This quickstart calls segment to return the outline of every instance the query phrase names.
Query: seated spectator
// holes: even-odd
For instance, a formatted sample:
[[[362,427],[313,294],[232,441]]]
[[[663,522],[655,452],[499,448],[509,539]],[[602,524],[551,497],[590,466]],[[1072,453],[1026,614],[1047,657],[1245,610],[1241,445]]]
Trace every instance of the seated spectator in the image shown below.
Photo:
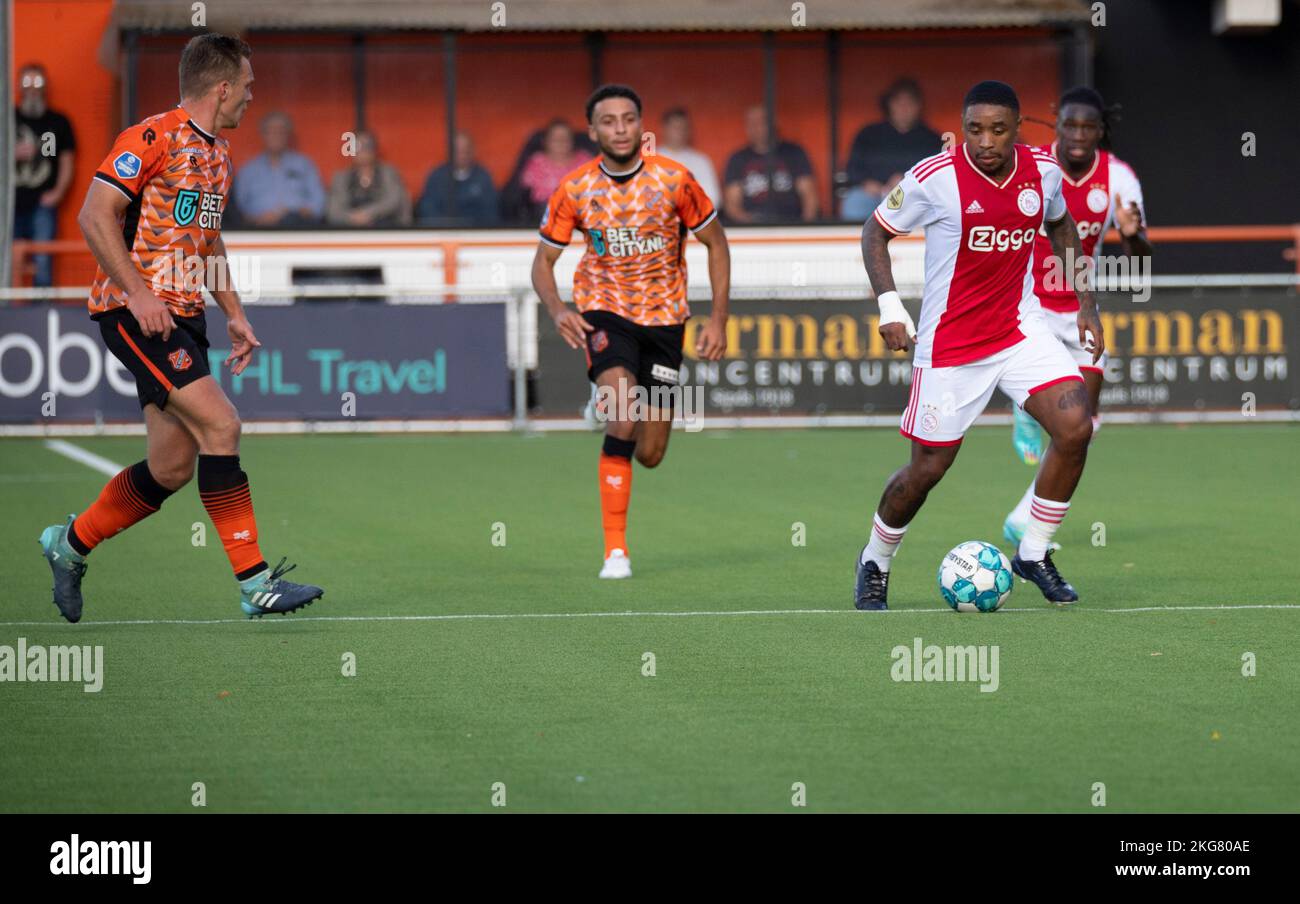
[[[865,221],[883,197],[894,188],[908,169],[920,160],[938,153],[942,148],[942,138],[922,122],[923,101],[919,85],[911,78],[902,78],[895,82],[879,100],[885,120],[861,128],[853,141],[846,167],[848,189],[841,201],[840,213],[842,218],[855,221]]]
[[[379,161],[376,137],[368,131],[358,131],[355,140],[355,155],[352,166],[335,174],[331,182],[327,207],[327,220],[330,224],[358,227],[390,227],[408,225],[411,220],[410,198],[397,171],[392,165]]]
[[[454,138],[454,155],[453,160],[436,168],[429,174],[417,206],[417,219],[423,225],[435,225],[448,220],[475,226],[495,225],[498,221],[497,193],[489,173],[476,161],[474,144],[470,136],[460,131]]]
[[[239,170],[234,181],[233,192],[245,223],[251,226],[281,227],[319,223],[324,211],[325,195],[317,168],[310,159],[290,148],[293,134],[291,119],[283,112],[271,112],[263,118],[260,128],[264,151]]]
[[[724,214],[730,222],[740,224],[803,221],[812,221],[817,215],[816,191],[811,165],[805,151],[797,144],[776,138],[770,130],[765,109],[761,106],[753,106],[746,111],[744,120],[748,144],[731,155],[724,170]]]
[[[521,184],[523,170],[535,153],[542,149],[549,126],[534,131],[526,140],[521,148],[509,179],[500,191],[500,208],[502,220],[509,223],[536,227],[540,215],[533,217],[533,206],[528,198],[528,193]],[[585,131],[574,133],[575,147],[594,158],[599,152],[598,147]]]
[[[19,76],[20,100],[15,114],[14,155],[14,208],[13,239],[47,242],[55,238],[58,211],[73,181],[75,162],[75,139],[68,117],[48,107],[46,100],[47,76],[44,66],[34,63],[23,67]],[[53,270],[50,255],[34,255],[35,274],[33,286],[50,287],[53,283]]]
[[[680,163],[687,167],[716,207],[720,207],[723,199],[715,168],[712,162],[704,153],[691,147],[692,127],[687,111],[678,107],[664,113],[662,121],[662,133],[658,138],[656,152]]]
[[[519,184],[524,193],[528,223],[539,221],[549,197],[559,185],[564,176],[593,157],[591,153],[576,147],[573,130],[565,121],[556,119],[546,126],[542,148],[529,157],[520,174]]]

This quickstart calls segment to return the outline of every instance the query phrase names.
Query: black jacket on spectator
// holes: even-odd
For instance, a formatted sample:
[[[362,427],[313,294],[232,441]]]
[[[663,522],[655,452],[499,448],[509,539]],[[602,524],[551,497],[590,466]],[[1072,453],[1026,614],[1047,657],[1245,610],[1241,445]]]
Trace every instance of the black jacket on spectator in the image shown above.
[[[417,206],[416,218],[423,225],[441,225],[447,221],[477,226],[495,225],[498,221],[498,197],[489,173],[482,166],[475,164],[464,179],[455,178],[451,164],[445,164],[433,170],[428,177]],[[451,200],[454,191],[455,202],[453,215]]]
[[[884,183],[894,174],[903,174],[917,162],[942,150],[942,138],[922,123],[918,123],[906,133],[900,133],[888,120],[866,126],[857,133],[852,144],[846,167],[847,183],[853,187],[871,179]]]

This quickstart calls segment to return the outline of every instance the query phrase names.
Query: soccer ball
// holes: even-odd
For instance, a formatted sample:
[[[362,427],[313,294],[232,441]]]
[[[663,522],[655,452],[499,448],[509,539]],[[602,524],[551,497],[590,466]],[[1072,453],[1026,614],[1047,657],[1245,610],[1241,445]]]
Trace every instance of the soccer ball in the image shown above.
[[[952,549],[941,562],[938,573],[938,580],[941,593],[946,602],[958,612],[989,612],[997,610],[1012,592],[1014,576],[1007,558],[996,546],[980,541],[967,541]]]

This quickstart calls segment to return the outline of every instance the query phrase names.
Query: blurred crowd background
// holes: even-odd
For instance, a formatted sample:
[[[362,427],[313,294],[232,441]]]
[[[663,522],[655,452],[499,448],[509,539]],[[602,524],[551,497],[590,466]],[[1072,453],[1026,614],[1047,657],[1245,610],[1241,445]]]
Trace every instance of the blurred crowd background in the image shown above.
[[[814,4],[710,3],[641,5],[573,0],[407,4],[331,1],[285,5],[229,0],[209,4],[205,30],[239,31],[254,47],[255,99],[241,128],[229,132],[236,172],[225,229],[532,228],[561,176],[596,153],[583,117],[584,99],[596,84],[619,81],[636,87],[645,101],[644,125],[657,151],[690,166],[730,226],[860,223],[911,164],[960,136],[960,99],[973,81],[997,77],[1018,89],[1025,118],[1021,140],[1050,144],[1056,99],[1065,88],[1092,83],[1117,107],[1114,149],[1140,173],[1153,223],[1295,222],[1295,201],[1265,188],[1290,172],[1277,151],[1297,136],[1296,118],[1276,115],[1280,85],[1299,83],[1295,3],[1278,28],[1252,34],[1215,33],[1213,0],[1092,4],[1076,0],[966,0],[957,3],[824,0]],[[14,238],[75,240],[75,212],[94,169],[121,128],[176,104],[178,52],[194,31],[191,5],[145,0],[17,0],[14,27]],[[36,254],[23,278],[44,286],[54,278],[48,257]],[[1240,150],[1244,133],[1256,134],[1262,153],[1247,159]],[[792,28],[792,8],[806,6],[806,24]],[[489,11],[500,6],[504,25],[496,28]],[[1277,247],[1259,253],[1276,266]]]

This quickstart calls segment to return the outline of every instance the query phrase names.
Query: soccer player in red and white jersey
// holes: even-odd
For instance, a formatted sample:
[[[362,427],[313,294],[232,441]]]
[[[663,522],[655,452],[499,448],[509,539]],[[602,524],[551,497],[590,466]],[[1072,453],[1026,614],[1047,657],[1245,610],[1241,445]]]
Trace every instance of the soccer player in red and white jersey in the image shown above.
[[[880,332],[890,349],[902,350],[915,340],[911,392],[900,430],[911,442],[911,461],[889,478],[875,515],[871,535],[857,560],[854,602],[858,609],[886,609],[889,566],[910,522],[955,459],[965,433],[998,387],[1037,419],[1053,439],[1039,471],[1030,524],[1011,564],[1016,574],[1035,583],[1051,603],[1069,604],[1079,596],[1055,569],[1048,548],[1082,473],[1092,428],[1085,389],[1076,362],[1043,322],[1041,307],[1033,292],[1032,247],[1040,227],[1045,227],[1056,254],[1080,259],[1079,237],[1062,195],[1063,170],[1050,155],[1016,142],[1020,120],[1018,97],[1008,84],[987,80],[970,89],[963,104],[963,144],[916,164],[864,225],[862,254],[880,306]],[[925,281],[919,325],[914,327],[895,290],[888,242],[919,227],[925,227]],[[1078,335],[1096,361],[1105,350],[1101,327],[1092,293],[1083,291],[1076,321]]]
[[[1106,108],[1098,91],[1080,86],[1064,93],[1059,101],[1056,142],[1042,148],[1056,158],[1064,172],[1063,193],[1071,217],[1075,220],[1085,258],[1094,261],[1099,257],[1104,239],[1112,225],[1118,230],[1125,255],[1132,259],[1152,255],[1152,247],[1145,233],[1145,214],[1141,186],[1133,170],[1108,150],[1109,125]],[[1041,230],[1034,246],[1035,293],[1040,300],[1048,328],[1061,339],[1079,365],[1088,391],[1094,433],[1100,426],[1099,402],[1106,356],[1095,361],[1078,340],[1074,324],[1080,305],[1073,286],[1065,277],[1072,268],[1052,255],[1051,242]],[[1021,407],[1016,408],[1012,443],[1026,464],[1037,464],[1041,450],[1041,433],[1038,425]],[[1008,541],[1018,544],[1028,523],[1034,490],[1033,483],[1004,523],[1003,532]]]

